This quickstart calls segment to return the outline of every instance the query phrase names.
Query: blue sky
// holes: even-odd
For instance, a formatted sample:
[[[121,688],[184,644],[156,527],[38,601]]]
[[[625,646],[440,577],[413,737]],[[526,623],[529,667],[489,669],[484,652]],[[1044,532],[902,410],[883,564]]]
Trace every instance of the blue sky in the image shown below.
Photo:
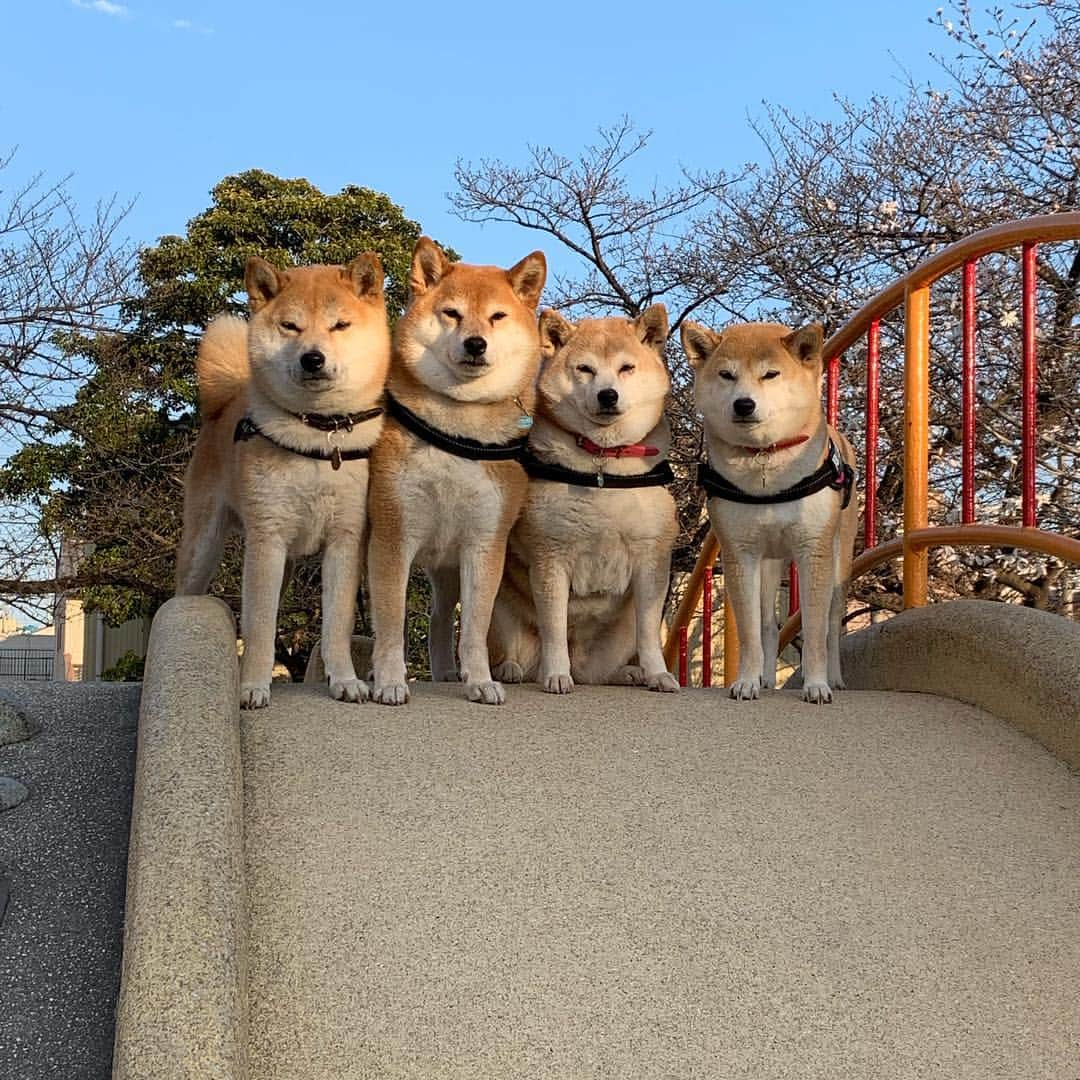
[[[874,91],[895,92],[904,67],[920,80],[934,74],[930,53],[949,44],[927,21],[937,4],[911,0],[876,6],[854,0],[599,4],[586,2],[441,4],[314,0],[306,3],[188,0],[15,0],[5,6],[5,82],[10,89],[0,102],[0,149],[19,148],[0,185],[39,170],[54,179],[73,172],[72,191],[83,207],[115,192],[122,200],[137,199],[125,231],[140,244],[183,230],[188,219],[209,205],[208,191],[222,176],[256,166],[282,176],[304,176],[327,192],[352,182],[385,191],[430,233],[475,262],[511,261],[536,245],[536,238],[511,228],[483,228],[454,219],[447,204],[456,158],[521,161],[530,142],[573,153],[624,112],[655,135],[635,177],[643,184],[678,180],[680,164],[696,169],[735,168],[760,153],[746,117],[760,114],[763,99],[820,115],[830,111],[833,91],[861,100]]]

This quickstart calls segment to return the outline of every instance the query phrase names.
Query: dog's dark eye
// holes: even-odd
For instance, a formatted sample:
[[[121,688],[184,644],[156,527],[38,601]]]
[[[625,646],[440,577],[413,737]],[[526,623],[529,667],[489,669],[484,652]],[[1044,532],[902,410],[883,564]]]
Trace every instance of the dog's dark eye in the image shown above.
[[[776,378],[781,373],[776,370],[771,370],[766,372],[762,375],[762,379],[765,380]]]
[[[332,330],[348,330],[352,323],[347,322],[343,319],[339,319],[335,324],[329,328]]]
[[[506,317],[507,313],[500,311],[498,311],[493,313],[490,317],[490,321],[493,323],[502,319]]]
[[[736,381],[736,375],[730,371],[725,369],[721,369],[718,374],[723,379],[730,381]]]
[[[577,371],[584,374],[594,375],[596,374],[595,369],[585,364],[580,364],[575,367]]]
[[[628,363],[621,365],[619,372],[621,374],[625,374],[632,373],[635,369],[635,365]]]
[[[460,312],[456,309],[452,308],[443,308],[442,314],[456,321],[460,321],[462,317]]]
[[[291,332],[300,332],[300,327],[292,321],[282,321],[279,326],[284,330]]]

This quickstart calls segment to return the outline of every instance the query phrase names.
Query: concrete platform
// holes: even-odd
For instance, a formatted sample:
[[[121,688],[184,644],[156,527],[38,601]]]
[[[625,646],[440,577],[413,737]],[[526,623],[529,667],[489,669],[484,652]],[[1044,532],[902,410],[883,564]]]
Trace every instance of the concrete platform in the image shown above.
[[[165,605],[156,617],[142,701],[121,1000],[116,1041],[115,1080],[518,1080],[705,1078],[1075,1080],[1080,1074],[1080,776],[1026,733],[968,702],[892,690],[846,691],[829,707],[808,706],[789,690],[738,705],[717,689],[662,696],[631,688],[582,688],[566,698],[513,686],[502,709],[468,704],[456,686],[418,684],[407,708],[332,703],[320,686],[276,686],[270,709],[242,715],[236,705],[235,626],[219,602],[190,597]],[[1076,668],[1066,648],[1056,683],[1072,678]],[[887,650],[906,639],[894,632],[873,647]],[[950,649],[929,658],[956,664]]]
[[[408,708],[338,705],[310,687],[278,688],[270,711],[243,716],[246,872],[249,906],[249,1068],[257,1080],[373,1078],[798,1077],[926,1077],[1062,1080],[1078,1075],[1080,1032],[1080,779],[1031,739],[974,707],[914,693],[848,692],[832,707],[814,708],[786,691],[740,706],[716,691],[692,691],[673,698],[630,689],[592,688],[556,699],[532,687],[511,688],[503,709],[468,705],[453,686],[420,685]]]

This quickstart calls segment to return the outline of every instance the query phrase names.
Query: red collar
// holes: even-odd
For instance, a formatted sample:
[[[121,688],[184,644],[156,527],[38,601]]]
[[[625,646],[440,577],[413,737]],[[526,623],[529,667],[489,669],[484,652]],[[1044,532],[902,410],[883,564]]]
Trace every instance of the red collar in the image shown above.
[[[755,447],[753,446],[737,446],[737,448],[756,455],[761,454],[771,454],[775,452],[793,447],[809,441],[811,435],[803,434],[792,439],[780,441],[766,446]]]
[[[660,450],[656,447],[640,443],[609,447],[602,447],[583,435],[577,435],[576,440],[578,446],[594,457],[611,458],[636,457],[649,457],[658,455]]]

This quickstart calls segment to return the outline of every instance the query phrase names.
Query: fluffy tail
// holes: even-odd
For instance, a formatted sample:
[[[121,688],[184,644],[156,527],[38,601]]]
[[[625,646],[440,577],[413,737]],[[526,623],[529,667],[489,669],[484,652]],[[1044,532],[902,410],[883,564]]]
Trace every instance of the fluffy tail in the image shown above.
[[[248,382],[250,371],[248,355],[248,325],[246,320],[232,316],[219,316],[208,325],[201,341],[196,362],[200,408],[205,419],[215,418],[222,413],[244,388]]]

